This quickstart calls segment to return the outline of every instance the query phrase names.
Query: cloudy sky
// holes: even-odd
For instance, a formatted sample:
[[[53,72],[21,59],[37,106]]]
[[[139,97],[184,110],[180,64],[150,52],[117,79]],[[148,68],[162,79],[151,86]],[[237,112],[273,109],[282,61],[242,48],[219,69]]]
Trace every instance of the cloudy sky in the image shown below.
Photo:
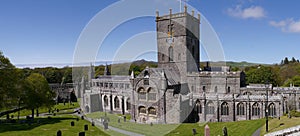
[[[110,0],[91,0],[87,1],[79,0],[6,0],[0,0],[0,50],[10,59],[12,63],[20,67],[28,66],[71,65],[74,60],[75,53],[83,31],[94,20],[98,18],[96,16],[104,13],[109,16],[98,19],[97,27],[104,28],[110,26],[110,21],[119,19],[125,16],[131,11],[142,14],[137,18],[133,18],[120,23],[116,26],[105,37],[95,37],[104,40],[100,42],[98,48],[93,49],[96,54],[93,59],[96,61],[111,61],[121,51],[133,49],[142,52],[144,48],[150,51],[143,54],[139,53],[134,53],[134,59],[143,59],[156,60],[156,55],[152,51],[156,49],[155,33],[155,10],[151,15],[147,15],[143,8],[127,7],[127,9],[118,7],[118,1]],[[200,12],[211,25],[220,40],[225,55],[225,59],[229,61],[244,61],[269,64],[278,63],[285,57],[290,57],[300,58],[299,50],[300,36],[300,11],[299,7],[300,1],[296,0],[282,1],[284,0],[274,0],[270,1],[264,0],[188,0],[188,5],[193,9]],[[162,6],[174,8],[174,12],[178,12],[180,5],[168,4],[175,0],[167,0],[158,2]],[[160,14],[167,13],[169,9],[165,8],[153,7],[160,10]],[[204,61],[208,60],[205,54],[205,50],[202,48],[201,60]],[[109,12],[109,9],[114,9],[115,12]],[[141,7],[146,6],[141,4],[136,6]]]

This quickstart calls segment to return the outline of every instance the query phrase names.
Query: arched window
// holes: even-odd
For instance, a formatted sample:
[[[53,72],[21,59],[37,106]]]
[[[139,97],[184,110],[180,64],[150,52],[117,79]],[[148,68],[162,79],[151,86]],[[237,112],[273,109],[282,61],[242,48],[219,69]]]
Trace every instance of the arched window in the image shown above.
[[[227,89],[227,93],[230,93],[231,89],[230,91],[230,86],[228,86]]]
[[[152,107],[151,107],[147,109],[149,110],[148,111],[149,115],[156,115],[156,109]]]
[[[260,108],[258,103],[257,102],[253,104],[252,107],[252,116],[259,116],[260,114]]]
[[[114,99],[114,105],[115,107],[113,108],[117,109],[120,108],[120,102],[118,97],[116,96]]]
[[[218,90],[217,86],[215,86],[214,91],[216,94]]]
[[[139,113],[144,114],[146,114],[146,108],[143,106],[141,106],[138,108],[139,112]]]
[[[165,61],[165,56],[166,55],[162,54],[162,59],[160,60]]]
[[[156,94],[154,90],[152,89],[154,88],[149,88],[148,91],[148,100],[151,101],[155,101],[156,99]]]
[[[210,102],[207,104],[206,113],[209,114],[214,114],[215,110],[214,112],[214,106],[212,102]]]
[[[108,98],[105,94],[104,99],[104,107],[107,107],[108,105]]]
[[[245,115],[245,108],[243,103],[238,103],[237,106],[237,115]]]
[[[131,108],[131,103],[129,97],[126,101],[126,106],[127,104],[126,110],[130,110]]]
[[[202,109],[201,104],[199,100],[197,100],[195,105],[194,109],[196,112],[196,113],[200,114],[198,113],[202,113]]]
[[[146,93],[145,89],[141,87],[141,88],[138,89],[138,100],[146,100]]]
[[[228,103],[227,102],[223,102],[221,105],[221,115],[229,115],[229,110]]]
[[[204,93],[206,90],[206,86],[203,86],[202,89]]]
[[[169,61],[172,62],[173,60],[173,47],[171,45],[169,48]]]
[[[276,114],[276,110],[275,105],[276,104],[272,103],[268,106],[268,110],[269,116],[275,116]]]

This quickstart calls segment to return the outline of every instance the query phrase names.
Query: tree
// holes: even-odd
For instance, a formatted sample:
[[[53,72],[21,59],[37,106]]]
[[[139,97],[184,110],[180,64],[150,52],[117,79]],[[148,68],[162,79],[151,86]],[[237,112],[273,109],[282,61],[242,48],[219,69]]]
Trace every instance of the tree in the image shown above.
[[[39,107],[47,107],[49,108],[53,106],[54,105],[54,101],[55,93],[52,91],[51,91],[47,81],[45,77],[40,74],[36,73],[32,73],[28,78],[27,76],[25,83],[26,95],[25,104],[26,104],[28,108],[32,110],[32,117],[34,117],[34,109],[38,109]],[[38,110],[37,111],[37,116],[38,114]]]
[[[2,52],[0,50],[0,76],[1,74],[0,83],[0,109],[7,109],[15,106],[17,102],[18,97],[15,95],[17,90],[18,81],[17,72],[15,66],[11,64],[10,60],[4,56]]]
[[[264,84],[264,83],[268,82],[274,85],[278,85],[279,81],[278,74],[272,67],[266,66],[259,66],[255,68],[248,69],[248,71],[246,71],[246,82],[247,84],[252,83]]]
[[[285,57],[284,62],[284,64],[289,64],[289,61],[287,57]]]
[[[297,87],[300,87],[300,76],[296,75],[298,76],[294,76],[293,78],[289,79],[285,82],[283,86],[288,87],[292,84],[293,85]]]

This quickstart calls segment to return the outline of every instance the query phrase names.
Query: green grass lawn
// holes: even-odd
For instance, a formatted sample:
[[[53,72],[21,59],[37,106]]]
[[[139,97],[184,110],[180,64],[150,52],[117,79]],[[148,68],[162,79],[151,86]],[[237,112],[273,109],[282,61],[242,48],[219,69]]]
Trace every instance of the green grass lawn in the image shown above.
[[[207,123],[210,128],[210,132],[211,136],[218,136],[218,135],[222,136],[223,134],[222,130],[225,125],[227,127],[228,135],[231,136],[250,136],[259,128],[265,123],[263,119],[258,119],[260,120],[251,120],[232,122],[221,122]],[[197,135],[204,135],[204,128],[206,124],[204,123],[183,123],[177,128],[168,134],[167,135],[167,136],[182,135],[192,135],[192,129],[195,128],[197,132]]]
[[[269,132],[272,132],[284,129],[295,126],[300,125],[300,117],[295,117],[289,118],[285,116],[282,116],[280,120],[276,118],[269,120],[268,126],[269,128]],[[262,135],[266,134],[265,127],[266,127],[265,125],[262,127],[261,134]]]
[[[204,131],[205,123],[200,124],[198,123],[194,123],[172,124],[153,124],[153,126],[152,126],[148,124],[140,124],[132,122],[123,122],[122,118],[120,123],[118,123],[118,115],[114,114],[111,114],[107,113],[107,115],[110,119],[109,125],[122,129],[142,134],[149,136],[168,135],[172,136],[177,135],[192,135],[192,129],[194,128],[196,129],[198,134],[196,135],[204,135]],[[210,130],[211,136],[223,135],[222,133],[222,129],[225,125],[226,126],[228,130],[228,134],[231,136],[251,136],[258,128],[262,127],[266,120],[262,119],[258,119],[260,120],[252,120],[233,122],[224,122],[208,123],[209,126],[211,130],[211,132]],[[96,113],[88,114],[87,117],[95,118],[99,118],[105,115],[104,114],[103,112],[94,112]]]
[[[89,130],[85,131],[86,135],[91,136],[96,136],[100,135],[107,136],[109,135],[98,128],[94,126],[91,125],[88,121],[82,120],[77,121],[77,116],[71,115],[63,115],[65,116],[60,116],[52,117],[51,119],[45,118],[47,117],[41,118],[37,118],[35,119],[33,124],[30,125],[26,124],[14,123],[13,125],[12,123],[0,124],[0,135],[7,136],[36,136],[40,135],[47,136],[54,136],[58,130],[62,130],[62,135],[67,136],[74,136],[78,135],[79,132],[83,132],[84,130],[84,125],[88,125]],[[70,125],[71,121],[75,121],[75,126]],[[114,133],[114,132],[110,134],[118,135],[118,133]],[[38,119],[40,123],[36,123]]]
[[[108,116],[110,120],[109,125],[115,127],[137,133],[142,134],[149,136],[155,136],[164,135],[170,132],[180,125],[174,124],[153,124],[153,126],[151,126],[148,124],[142,124],[131,122],[129,120],[126,122],[123,121],[123,118],[120,119],[121,121],[122,122],[118,123],[119,115],[115,114],[111,114],[107,113],[107,118]],[[104,117],[105,113],[101,112],[97,112],[89,114],[86,116],[92,118],[96,119],[99,119],[100,117]],[[127,118],[129,118],[128,116]]]

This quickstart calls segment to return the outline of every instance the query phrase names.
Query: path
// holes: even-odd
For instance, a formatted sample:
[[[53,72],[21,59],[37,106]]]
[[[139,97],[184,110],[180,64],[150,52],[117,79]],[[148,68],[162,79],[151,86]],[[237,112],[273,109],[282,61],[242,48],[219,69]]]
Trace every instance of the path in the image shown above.
[[[257,129],[252,135],[253,136],[260,136],[260,134],[261,128]]]

